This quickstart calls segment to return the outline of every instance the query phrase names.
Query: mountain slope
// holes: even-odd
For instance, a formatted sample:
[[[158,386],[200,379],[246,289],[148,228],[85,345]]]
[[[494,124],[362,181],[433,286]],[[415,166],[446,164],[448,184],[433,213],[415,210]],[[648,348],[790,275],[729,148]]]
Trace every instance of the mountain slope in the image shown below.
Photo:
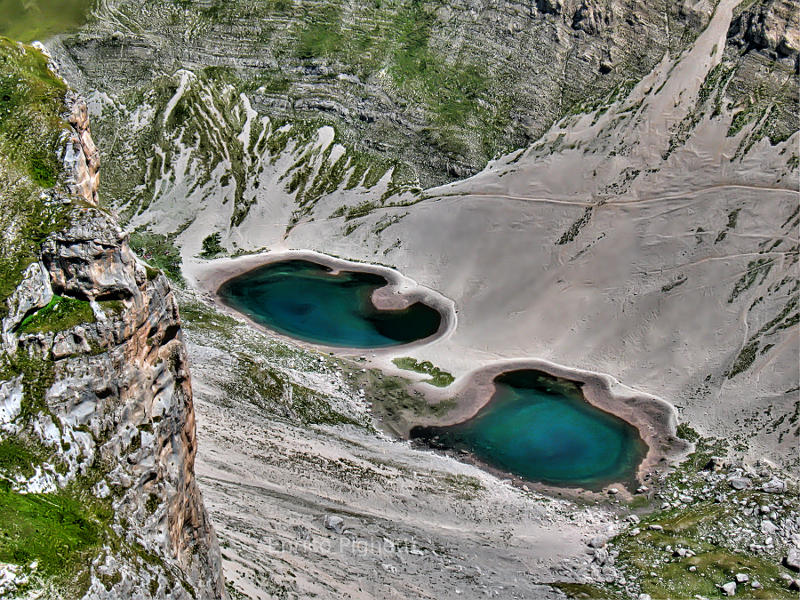
[[[224,598],[218,548],[194,476],[195,430],[191,388],[176,303],[165,275],[141,263],[128,247],[127,236],[98,204],[98,156],[90,134],[85,103],[67,91],[66,85],[51,72],[40,50],[0,38],[0,103],[0,200],[3,230],[0,267],[3,273],[0,384],[0,593],[5,597],[88,598]]]

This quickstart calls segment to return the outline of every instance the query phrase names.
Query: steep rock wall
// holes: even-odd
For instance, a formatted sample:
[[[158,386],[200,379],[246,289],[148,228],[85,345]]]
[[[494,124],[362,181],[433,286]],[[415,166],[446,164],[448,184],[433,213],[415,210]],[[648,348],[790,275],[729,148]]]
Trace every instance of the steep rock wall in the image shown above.
[[[89,127],[85,102],[70,94],[65,103],[61,183],[40,193],[49,206],[57,206],[66,225],[48,235],[14,291],[7,298],[0,345],[0,499],[10,520],[0,523],[5,535],[0,554],[30,558],[19,563],[0,563],[0,593],[9,595],[37,593],[56,598],[226,598],[217,543],[194,476],[194,460],[197,448],[191,384],[177,305],[165,275],[141,262],[129,248],[127,236],[98,205],[99,160]],[[56,549],[55,555],[37,546],[39,533]],[[49,506],[60,506],[52,523]]]

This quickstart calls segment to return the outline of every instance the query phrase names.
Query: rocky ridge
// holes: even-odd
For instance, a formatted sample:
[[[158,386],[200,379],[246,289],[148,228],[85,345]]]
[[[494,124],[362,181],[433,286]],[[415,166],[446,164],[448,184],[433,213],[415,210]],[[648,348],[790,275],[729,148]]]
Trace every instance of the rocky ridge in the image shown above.
[[[98,206],[98,154],[92,140],[85,103],[73,94],[65,99],[52,75],[40,70],[36,76],[52,79],[55,93],[48,97],[66,119],[60,133],[62,169],[54,186],[39,190],[41,200],[64,217],[29,259],[19,284],[4,301],[8,308],[2,323],[0,379],[0,500],[8,522],[2,522],[6,537],[0,544],[0,589],[5,597],[92,598],[226,598],[217,545],[194,475],[194,459],[197,448],[191,385],[178,310],[168,281],[160,272],[145,265],[131,252],[125,232]],[[34,48],[7,43],[2,47],[8,58],[37,61],[37,68],[46,68]],[[26,71],[13,72],[13,62],[6,60],[5,69],[23,85]],[[4,183],[21,174],[5,162]],[[7,213],[14,210],[10,195],[0,194]],[[59,506],[55,522],[48,506]]]

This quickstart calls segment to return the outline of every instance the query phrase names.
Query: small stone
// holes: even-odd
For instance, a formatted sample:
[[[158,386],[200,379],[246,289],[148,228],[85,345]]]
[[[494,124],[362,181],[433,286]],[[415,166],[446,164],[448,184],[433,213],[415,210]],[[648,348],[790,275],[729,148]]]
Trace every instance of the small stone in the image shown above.
[[[740,584],[749,582],[749,577],[747,574],[743,573],[737,573],[735,576],[736,583]]]
[[[632,523],[632,524],[636,524],[640,523],[640,519],[637,515],[633,514],[626,516],[626,520]]]
[[[697,567],[693,565],[688,568],[688,571],[692,572],[696,572],[697,568]]]
[[[636,536],[640,534],[641,533],[641,529],[637,527],[632,529],[631,530],[630,532],[631,536]]]
[[[682,494],[677,498],[681,501],[686,504],[689,504],[693,502],[693,497],[688,495]]]
[[[96,497],[103,499],[108,497],[112,493],[105,479],[103,479],[93,486],[92,491]]]
[[[650,595],[645,593],[642,593],[638,595],[638,599],[636,600],[651,600],[651,596]]]
[[[751,588],[754,589],[762,589],[763,586],[762,585],[759,581],[755,580],[753,580],[750,585]]]
[[[608,559],[609,555],[608,550],[604,548],[598,548],[594,550],[594,561],[601,566],[605,564]]]
[[[770,535],[775,533],[779,528],[771,521],[767,519],[762,520],[760,527],[761,531],[766,535]]]
[[[337,516],[331,515],[326,515],[323,522],[324,526],[328,529],[333,531],[338,534],[342,533],[344,529],[344,523],[343,519]]]
[[[595,536],[588,541],[588,546],[592,548],[601,548],[606,545],[606,541],[603,537],[599,536]]]
[[[747,489],[750,485],[750,479],[746,477],[732,477],[729,481],[730,486],[734,489],[739,490]]]
[[[721,586],[722,591],[728,596],[731,596],[735,595],[736,589],[736,582],[727,582]]]
[[[650,531],[651,530],[658,531],[663,531],[663,526],[657,524],[653,524],[649,526]]]
[[[611,495],[615,495],[619,493],[619,491],[617,488],[613,487],[608,489],[608,494]]]
[[[784,481],[776,477],[773,477],[767,482],[762,485],[762,490],[767,493],[782,493],[786,491],[786,485]]]

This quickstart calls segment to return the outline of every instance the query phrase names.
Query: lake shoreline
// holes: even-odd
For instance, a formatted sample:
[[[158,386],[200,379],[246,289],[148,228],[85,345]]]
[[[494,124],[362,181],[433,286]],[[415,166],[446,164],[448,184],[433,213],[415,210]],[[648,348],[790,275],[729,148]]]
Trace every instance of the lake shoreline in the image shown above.
[[[351,359],[360,357],[366,360],[365,364],[387,373],[409,377],[412,373],[400,369],[391,361],[414,349],[433,344],[450,336],[456,328],[457,320],[454,302],[435,291],[420,285],[390,267],[346,260],[309,250],[277,250],[258,254],[193,263],[189,274],[195,286],[203,292],[206,299],[223,312],[242,319],[255,328],[283,341],[309,350],[339,355]],[[230,280],[260,267],[287,260],[305,260],[330,268],[333,275],[343,270],[379,274],[389,283],[373,292],[372,300],[376,308],[384,310],[402,309],[419,300],[437,310],[443,319],[435,335],[406,344],[376,348],[357,348],[321,345],[293,338],[265,327],[227,304],[218,293],[221,286]],[[409,387],[422,394],[430,406],[448,400],[455,400],[455,406],[441,416],[407,415],[380,425],[386,432],[409,441],[412,427],[444,427],[467,421],[492,400],[495,390],[494,380],[505,373],[521,370],[538,370],[550,376],[580,383],[583,399],[589,404],[630,424],[638,431],[647,451],[635,474],[635,480],[644,485],[651,472],[661,471],[688,455],[694,446],[677,436],[677,415],[673,406],[660,398],[634,390],[609,375],[568,367],[544,359],[513,358],[496,360],[467,372],[446,388],[435,388],[416,379]],[[466,460],[520,487],[524,486],[553,495],[598,497],[598,492],[575,486],[556,486],[525,480],[466,455],[458,455],[459,460]],[[617,488],[623,498],[632,499],[634,490],[626,482],[611,482],[604,489]]]
[[[636,429],[647,448],[647,452],[638,467],[635,476],[637,482],[644,483],[649,473],[656,471],[681,459],[691,451],[693,445],[677,436],[677,415],[672,405],[656,397],[633,390],[608,375],[566,367],[542,359],[501,359],[458,378],[445,395],[445,390],[428,391],[427,395],[433,404],[448,399],[455,399],[456,406],[440,417],[418,417],[413,424],[398,428],[400,435],[408,440],[413,426],[445,427],[461,423],[472,418],[493,399],[496,390],[495,379],[507,373],[524,370],[540,371],[552,377],[580,383],[584,401],[596,408],[628,423]],[[521,485],[534,486],[538,489],[596,493],[579,486],[554,486],[513,477]],[[629,485],[623,482],[612,482],[603,487],[628,491],[623,496],[630,497],[635,490],[628,490]],[[490,469],[500,476],[511,477],[509,472]]]
[[[378,355],[395,354],[399,351],[406,351],[438,341],[450,335],[456,328],[456,313],[453,301],[388,267],[350,261],[308,250],[286,250],[217,260],[208,263],[196,264],[194,275],[195,284],[215,306],[224,312],[244,319],[251,325],[284,341],[299,345],[308,349],[349,356]],[[258,323],[226,302],[219,293],[221,287],[231,280],[261,267],[289,260],[303,260],[329,268],[332,275],[347,271],[375,274],[384,278],[388,283],[373,292],[371,300],[376,309],[386,311],[406,309],[417,301],[437,311],[442,319],[439,328],[434,334],[412,342],[383,347],[365,348],[326,345],[294,338]]]

